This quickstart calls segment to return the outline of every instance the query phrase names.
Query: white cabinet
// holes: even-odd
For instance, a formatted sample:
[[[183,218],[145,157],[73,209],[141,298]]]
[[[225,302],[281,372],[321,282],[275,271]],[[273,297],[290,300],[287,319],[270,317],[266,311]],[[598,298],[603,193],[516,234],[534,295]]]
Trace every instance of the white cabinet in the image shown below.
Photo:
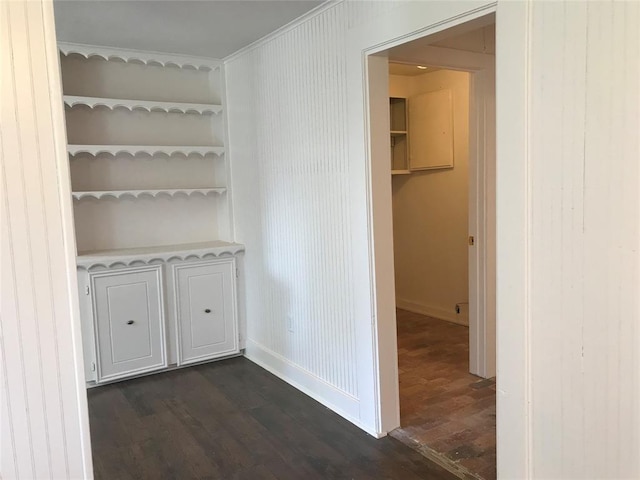
[[[147,248],[103,252],[78,257],[78,272],[86,380],[91,385],[163,370],[172,366],[181,366],[239,354],[242,346],[237,306],[237,257],[243,250],[243,245],[220,242],[211,242],[203,244],[192,244],[186,249],[182,246]]]
[[[229,259],[192,264],[172,264],[175,299],[174,300],[178,343],[177,359],[178,365],[186,364],[236,353],[239,351],[236,316],[235,269],[235,259]]]
[[[92,292],[97,378],[98,383],[160,369],[167,367],[166,356],[161,266],[149,266],[147,267],[122,269],[89,274]]]

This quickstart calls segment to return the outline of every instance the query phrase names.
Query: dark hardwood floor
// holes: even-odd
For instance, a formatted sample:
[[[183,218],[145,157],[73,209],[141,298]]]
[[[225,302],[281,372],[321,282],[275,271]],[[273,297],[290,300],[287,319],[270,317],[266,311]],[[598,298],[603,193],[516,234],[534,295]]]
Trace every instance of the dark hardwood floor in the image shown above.
[[[240,357],[95,388],[88,392],[95,477],[103,480],[154,479],[332,479],[417,479],[452,480],[454,476],[395,439],[388,437],[376,440],[318,403],[244,358]]]

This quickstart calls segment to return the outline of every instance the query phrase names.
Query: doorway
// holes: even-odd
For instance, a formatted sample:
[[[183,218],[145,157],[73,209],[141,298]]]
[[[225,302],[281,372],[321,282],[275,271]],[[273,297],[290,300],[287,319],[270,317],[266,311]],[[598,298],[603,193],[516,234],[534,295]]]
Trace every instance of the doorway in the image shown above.
[[[375,84],[385,72],[388,76],[388,96],[385,100],[390,112],[390,139],[394,246],[399,370],[400,428],[390,433],[458,474],[482,478],[495,478],[495,376],[496,370],[495,329],[495,22],[492,15],[392,48],[378,56],[369,56],[369,87],[372,141],[372,159],[376,159],[376,120],[372,117],[381,87]],[[398,108],[405,101],[406,134],[397,126]],[[429,133],[429,128],[436,128],[445,141],[426,153],[421,150],[441,141]],[[437,113],[424,115],[426,105]]]

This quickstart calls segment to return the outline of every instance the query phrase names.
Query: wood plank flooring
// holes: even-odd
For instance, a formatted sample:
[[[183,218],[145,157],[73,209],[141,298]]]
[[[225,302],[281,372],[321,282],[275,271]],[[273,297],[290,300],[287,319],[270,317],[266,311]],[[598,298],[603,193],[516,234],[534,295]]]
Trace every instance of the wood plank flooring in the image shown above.
[[[231,359],[94,388],[88,392],[95,478],[107,480],[154,479],[252,479],[305,479],[418,479],[451,480],[455,477],[394,438],[375,439],[305,395],[244,358]]]
[[[477,478],[492,480],[496,478],[496,400],[495,381],[482,379],[468,373],[468,328],[444,321],[398,309],[397,314],[401,417],[401,427],[390,434],[429,457],[447,464],[458,471],[460,475],[470,474]]]

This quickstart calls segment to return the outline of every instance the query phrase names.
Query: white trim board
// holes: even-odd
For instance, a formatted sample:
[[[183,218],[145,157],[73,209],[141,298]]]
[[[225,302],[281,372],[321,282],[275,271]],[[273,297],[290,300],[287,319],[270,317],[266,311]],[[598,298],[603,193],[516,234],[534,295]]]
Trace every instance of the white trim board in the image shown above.
[[[248,359],[294,387],[376,438],[386,437],[386,432],[375,432],[359,421],[360,401],[351,395],[340,390],[285,358],[251,339],[247,339],[244,356]]]
[[[434,319],[442,320],[459,325],[469,327],[468,318],[460,318],[461,316],[456,314],[456,313],[439,307],[397,298],[396,301],[396,308],[430,317]]]

